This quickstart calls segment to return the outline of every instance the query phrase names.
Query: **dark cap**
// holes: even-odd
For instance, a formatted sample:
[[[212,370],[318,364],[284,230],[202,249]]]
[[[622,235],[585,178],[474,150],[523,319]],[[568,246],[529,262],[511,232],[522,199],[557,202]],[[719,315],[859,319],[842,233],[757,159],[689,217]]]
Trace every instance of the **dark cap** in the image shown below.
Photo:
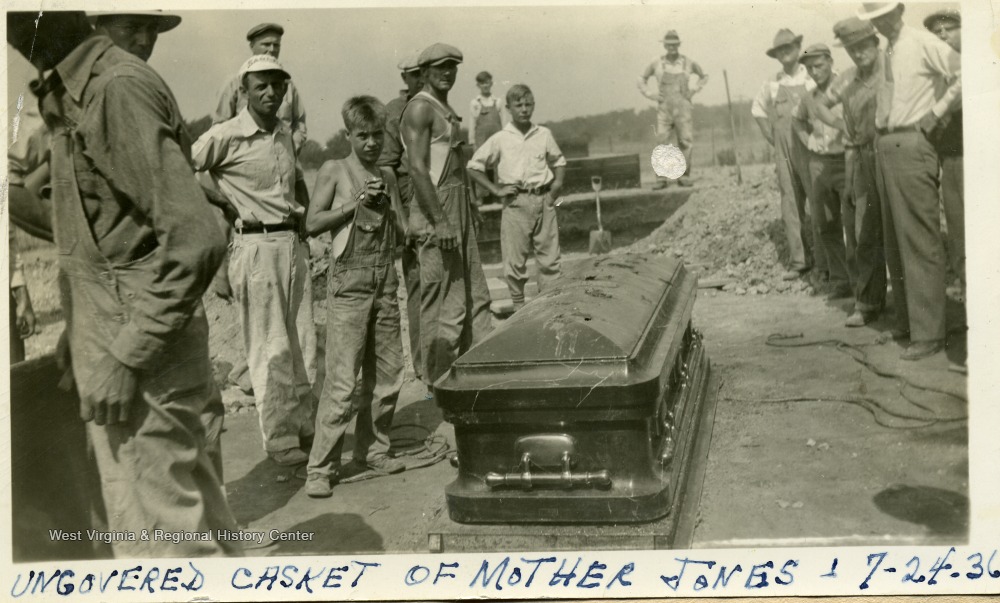
[[[771,48],[766,51],[767,55],[772,58],[776,58],[776,51],[781,47],[792,44],[801,44],[803,37],[802,35],[795,35],[790,29],[781,29],[776,34]]]
[[[925,18],[923,22],[925,28],[930,29],[933,27],[936,22],[943,20],[950,20],[961,26],[961,17],[958,9],[943,9],[938,11],[937,11]]]
[[[834,34],[837,39],[835,45],[846,47],[852,46],[871,37],[877,37],[876,30],[870,21],[861,19],[855,16],[840,21],[836,23],[833,29]]]
[[[680,44],[680,39],[678,33],[674,30],[670,30],[663,36],[662,42],[667,43],[673,43]]]
[[[435,43],[423,50],[419,56],[418,63],[420,66],[441,64],[442,62],[452,61],[460,64],[463,60],[463,54],[456,47],[443,43]]]
[[[252,42],[256,38],[259,36],[269,32],[275,32],[280,36],[284,36],[284,30],[282,26],[274,23],[262,23],[255,26],[247,32],[247,40]]]
[[[805,64],[809,59],[824,56],[832,59],[832,54],[828,46],[822,43],[818,43],[810,46],[803,52],[799,59],[799,63]]]

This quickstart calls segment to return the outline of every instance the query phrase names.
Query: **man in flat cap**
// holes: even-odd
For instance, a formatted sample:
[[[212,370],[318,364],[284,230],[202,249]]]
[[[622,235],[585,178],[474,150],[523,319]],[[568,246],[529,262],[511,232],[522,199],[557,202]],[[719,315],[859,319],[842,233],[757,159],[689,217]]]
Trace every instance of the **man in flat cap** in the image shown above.
[[[457,48],[437,42],[425,49],[418,58],[423,82],[422,90],[411,99],[403,112],[401,132],[409,163],[409,172],[415,191],[415,202],[411,206],[407,232],[418,244],[421,295],[420,334],[424,381],[430,386],[449,369],[456,358],[485,336],[492,329],[489,292],[479,256],[470,201],[467,196],[465,164],[461,150],[460,118],[448,103],[448,93],[454,85],[462,54]]]
[[[212,385],[207,322],[200,300],[224,252],[225,242],[190,166],[190,150],[181,114],[167,85],[143,61],[115,46],[108,37],[93,34],[84,12],[7,12],[7,41],[49,77],[33,87],[44,120],[52,132],[51,153],[53,213],[72,371],[98,468],[110,531],[139,534],[153,527],[176,533],[208,532],[209,540],[116,540],[112,545],[116,557],[184,557],[242,553],[237,544],[216,538],[219,530],[237,530],[217,476],[205,452],[205,434],[199,419]]]
[[[806,212],[807,191],[809,180],[808,152],[802,138],[794,131],[795,121],[792,112],[800,97],[815,86],[805,66],[799,63],[802,37],[787,29],[780,29],[775,37],[772,46],[765,54],[781,63],[783,68],[766,81],[752,102],[751,113],[765,138],[775,149],[777,179],[781,198],[781,211],[789,253],[789,270],[782,275],[784,280],[794,280],[810,270],[810,254],[807,248],[809,236],[802,222]],[[825,257],[818,253],[814,256],[817,272],[825,271]]]
[[[414,52],[402,59],[398,65],[401,77],[406,87],[400,91],[398,96],[385,105],[387,116],[383,149],[377,165],[391,168],[396,175],[403,213],[398,219],[405,230],[408,224],[410,208],[413,197],[413,188],[409,173],[409,168],[400,133],[400,123],[403,111],[406,105],[420,90],[422,83],[418,62],[419,52]],[[407,301],[408,335],[410,342],[411,359],[417,380],[423,377],[420,347],[420,271],[417,252],[414,242],[407,237],[403,242],[402,263],[404,284],[407,292]]]
[[[964,222],[963,139],[962,109],[960,104],[951,114],[935,144],[941,165],[941,193],[947,225],[948,237],[948,251],[951,268],[957,279],[956,286],[960,299],[964,299],[966,284]],[[957,52],[961,53],[961,18],[958,9],[943,9],[932,14],[924,20],[924,26]]]
[[[941,351],[945,343],[945,254],[940,234],[938,190],[938,156],[931,139],[939,138],[943,122],[961,104],[960,57],[955,50],[927,31],[908,26],[903,21],[904,5],[891,3],[864,3],[858,17],[871,22],[888,41],[885,84],[879,88],[876,118],[880,194],[886,202],[884,217],[893,228],[887,229],[885,242],[888,262],[903,267],[894,271],[902,280],[890,273],[897,317],[895,337],[911,341],[900,357],[905,360],[918,360]]]
[[[846,257],[854,289],[854,308],[844,325],[858,328],[875,320],[885,305],[886,289],[886,264],[883,240],[882,200],[879,194],[876,177],[875,122],[877,93],[885,77],[885,54],[879,47],[879,38],[870,22],[851,17],[837,23],[834,27],[837,44],[843,46],[854,63],[827,88],[823,102],[817,103],[818,111],[824,105],[841,107],[843,117],[832,117],[828,123],[839,126],[845,133],[845,182],[841,208],[846,242]],[[898,265],[890,264],[890,270],[898,270]]]
[[[302,173],[296,164],[291,132],[278,115],[290,77],[274,56],[263,54],[251,56],[238,72],[249,103],[234,118],[211,127],[193,146],[194,169],[206,172],[229,201],[234,222],[228,274],[240,312],[244,349],[263,435],[264,449],[277,464],[289,466],[306,462],[314,431],[311,387],[306,372],[296,321],[302,307],[308,303],[306,284],[310,277],[303,221],[309,199]]]
[[[293,82],[288,79],[286,92],[278,111],[277,116],[291,132],[295,157],[307,139],[305,107]],[[311,301],[302,305],[298,318],[299,337],[308,378],[311,384],[315,379],[317,368],[316,354],[317,342],[312,310],[312,285],[311,280],[306,283],[304,298]],[[253,56],[265,55],[279,59],[284,28],[276,23],[261,23],[248,30],[247,37]],[[238,74],[225,85],[220,95],[216,110],[212,116],[213,124],[221,123],[233,118],[248,105],[247,94],[241,85],[242,81]],[[249,395],[253,394],[246,357],[240,356],[235,361],[228,380]],[[221,297],[228,300],[233,295],[228,278],[228,256],[211,287]]]
[[[307,139],[306,114],[304,105],[293,82],[289,80],[287,84],[287,91],[278,112],[278,118],[288,127],[292,134],[296,154]],[[273,23],[262,23],[251,28],[246,36],[253,55],[269,55],[276,59],[279,58],[284,29],[281,25]],[[213,124],[224,122],[236,116],[247,104],[247,95],[240,85],[240,77],[236,76],[225,85],[220,94],[216,109],[212,116]]]
[[[707,84],[708,77],[697,63],[679,53],[680,39],[676,31],[671,30],[666,33],[662,41],[666,53],[653,60],[646,68],[637,81],[638,88],[645,97],[658,103],[657,108],[657,135],[662,143],[668,143],[676,132],[677,145],[683,153],[686,161],[686,169],[684,175],[676,181],[679,186],[692,186],[689,178],[691,166],[691,157],[694,135],[692,112],[692,97]],[[658,176],[654,189],[665,188],[669,182],[667,178]],[[650,77],[655,77],[657,88],[655,92],[648,91],[647,82]],[[697,76],[697,80],[692,82],[692,75]]]
[[[851,297],[852,293],[847,264],[843,227],[841,221],[841,200],[845,179],[845,166],[843,133],[840,129],[824,123],[818,114],[818,102],[823,98],[836,74],[830,49],[824,44],[815,44],[806,49],[799,59],[800,64],[804,65],[815,86],[802,94],[793,115],[801,122],[799,128],[808,132],[807,146],[809,173],[806,182],[809,199],[814,245],[814,255],[825,257],[828,274],[828,300]],[[836,105],[832,111],[838,119],[842,114],[842,107]]]

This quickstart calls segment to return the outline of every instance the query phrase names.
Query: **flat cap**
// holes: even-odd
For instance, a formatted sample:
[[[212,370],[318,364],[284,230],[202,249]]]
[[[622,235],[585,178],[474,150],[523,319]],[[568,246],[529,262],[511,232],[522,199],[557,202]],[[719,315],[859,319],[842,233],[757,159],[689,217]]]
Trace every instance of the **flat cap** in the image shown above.
[[[420,66],[419,63],[419,59],[420,53],[413,51],[403,56],[397,65],[398,69],[403,72],[418,70]]]
[[[679,44],[680,40],[679,36],[676,30],[670,30],[663,36],[662,42],[667,43],[667,42],[671,43],[675,43]]]
[[[837,39],[835,44],[839,46],[849,47],[871,37],[877,36],[876,30],[870,21],[862,20],[855,16],[840,21],[836,23],[833,29],[834,34]]]
[[[180,16],[164,13],[160,10],[140,11],[128,11],[92,12],[87,12],[88,19],[92,26],[96,26],[98,20],[102,17],[127,16],[134,16],[151,17],[157,19],[158,23],[157,32],[162,34],[175,28],[181,23],[182,19]]]
[[[239,77],[242,78],[245,74],[258,72],[275,71],[283,73],[286,79],[290,79],[290,75],[284,68],[277,59],[267,54],[262,54],[252,56],[244,62],[239,71]]]
[[[437,65],[449,61],[460,63],[463,61],[463,53],[453,46],[439,42],[431,45],[422,51],[418,58],[418,65],[422,66],[427,65]]]
[[[824,56],[828,58],[832,58],[832,54],[831,51],[827,45],[822,43],[819,43],[808,46],[799,58],[799,63],[805,63],[810,59],[820,56]]]
[[[961,17],[958,9],[943,9],[933,13],[923,20],[925,28],[930,29],[937,21],[944,20],[950,20],[955,22],[956,24],[961,25]]]
[[[269,32],[275,32],[280,36],[284,36],[284,29],[281,25],[273,23],[261,23],[251,28],[247,33],[247,40],[251,41],[259,36]]]

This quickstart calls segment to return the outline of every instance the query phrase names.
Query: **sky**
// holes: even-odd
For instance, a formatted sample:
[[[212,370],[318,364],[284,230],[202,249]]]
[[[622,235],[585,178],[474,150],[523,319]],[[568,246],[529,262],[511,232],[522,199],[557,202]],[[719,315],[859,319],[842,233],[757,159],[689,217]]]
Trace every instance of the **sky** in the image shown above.
[[[177,10],[183,21],[177,29],[161,35],[150,62],[172,88],[186,119],[193,120],[211,112],[221,87],[249,55],[245,31],[261,22],[278,22],[286,28],[280,59],[292,76],[305,104],[310,137],[323,143],[341,127],[340,107],[351,95],[370,94],[387,101],[397,94],[401,84],[396,66],[402,56],[440,40],[458,47],[466,57],[449,100],[464,116],[476,91],[474,76],[483,69],[494,74],[496,92],[503,93],[513,83],[526,83],[534,90],[538,123],[622,109],[642,109],[652,105],[636,90],[635,81],[649,62],[663,52],[660,40],[668,29],[677,30],[682,41],[681,52],[700,64],[711,80],[695,101],[710,105],[726,103],[723,69],[727,71],[733,100],[752,98],[766,77],[781,67],[765,55],[778,29],[786,26],[804,37],[803,47],[822,41],[833,48],[836,65],[845,68],[851,63],[842,49],[833,46],[832,25],[858,11],[859,3],[777,3],[766,0],[757,4],[636,4],[632,5],[425,7],[292,9]],[[13,113],[17,95],[24,91],[35,71],[15,52],[9,51],[8,116]],[[907,3],[906,21],[920,27],[924,16],[948,4]]]

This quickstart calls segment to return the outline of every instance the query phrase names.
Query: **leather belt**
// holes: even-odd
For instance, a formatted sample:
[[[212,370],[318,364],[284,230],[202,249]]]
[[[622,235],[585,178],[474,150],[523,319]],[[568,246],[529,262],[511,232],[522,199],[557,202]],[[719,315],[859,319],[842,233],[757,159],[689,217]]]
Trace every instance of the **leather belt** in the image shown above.
[[[254,234],[289,231],[298,231],[299,227],[298,222],[281,222],[274,224],[265,224],[255,223],[245,224],[235,230],[241,234]]]
[[[516,186],[515,187],[518,194],[543,195],[549,192],[551,188],[551,183],[532,188],[528,188]]]
[[[896,133],[917,133],[921,132],[917,125],[911,125],[909,126],[898,127],[890,128],[877,128],[876,131],[879,135],[884,135]]]

